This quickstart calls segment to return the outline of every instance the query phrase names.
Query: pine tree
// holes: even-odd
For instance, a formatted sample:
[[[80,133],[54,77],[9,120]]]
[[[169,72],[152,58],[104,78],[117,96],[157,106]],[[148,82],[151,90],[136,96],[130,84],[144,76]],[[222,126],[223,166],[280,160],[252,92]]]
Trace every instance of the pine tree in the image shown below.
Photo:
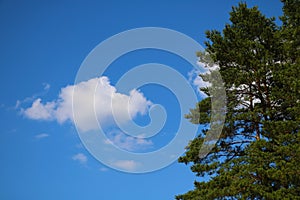
[[[195,189],[184,194],[176,196],[176,199],[192,200],[203,199],[300,199],[300,135],[299,131],[300,113],[300,56],[299,51],[300,37],[300,0],[283,0],[283,7],[282,26],[277,26],[272,18],[268,18],[261,13],[257,7],[250,8],[244,3],[240,3],[237,7],[233,7],[230,17],[231,23],[226,25],[222,33],[215,30],[207,32],[207,37],[210,41],[206,43],[206,50],[213,60],[219,67],[219,71],[225,84],[227,99],[226,121],[219,139],[211,151],[204,157],[199,157],[199,151],[213,122],[211,118],[211,96],[209,88],[201,88],[207,95],[186,117],[193,123],[202,125],[206,128],[188,146],[185,155],[179,158],[179,162],[187,164],[191,163],[191,169],[199,177],[211,177],[206,181],[194,181]],[[204,80],[210,80],[212,72],[201,76]],[[205,62],[204,53],[199,53],[200,61]],[[209,87],[214,87],[213,81]]]

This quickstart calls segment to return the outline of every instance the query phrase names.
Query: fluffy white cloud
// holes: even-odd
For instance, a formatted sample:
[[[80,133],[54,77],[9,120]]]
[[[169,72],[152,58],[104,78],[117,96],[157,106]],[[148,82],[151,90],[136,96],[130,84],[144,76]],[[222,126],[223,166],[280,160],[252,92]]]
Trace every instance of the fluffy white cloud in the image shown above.
[[[88,160],[86,156],[82,153],[77,153],[79,154],[76,154],[73,156],[72,157],[73,160],[76,161],[77,161],[81,164],[86,164]]]
[[[125,123],[139,114],[144,115],[148,110],[152,103],[146,99],[142,93],[134,89],[128,94],[124,94],[118,93],[115,87],[111,85],[107,77],[101,77],[97,78],[94,78],[87,81],[81,82],[75,85],[70,85],[61,89],[58,99],[43,104],[40,98],[36,99],[30,107],[22,110],[22,112],[27,118],[38,120],[55,120],[61,123],[63,123],[68,120],[74,123],[74,115],[72,114],[76,114],[76,124],[79,129],[83,131],[94,130],[98,128],[98,122],[102,125],[108,124],[113,122],[114,117],[117,117],[118,121]],[[76,108],[74,113],[72,107],[74,101]],[[96,120],[95,115],[97,116],[98,121]]]
[[[24,115],[32,119],[39,120],[53,120],[54,118],[54,113],[56,105],[55,102],[48,102],[45,104],[43,104],[42,105],[40,97],[33,102],[33,103],[31,107],[23,111]]]

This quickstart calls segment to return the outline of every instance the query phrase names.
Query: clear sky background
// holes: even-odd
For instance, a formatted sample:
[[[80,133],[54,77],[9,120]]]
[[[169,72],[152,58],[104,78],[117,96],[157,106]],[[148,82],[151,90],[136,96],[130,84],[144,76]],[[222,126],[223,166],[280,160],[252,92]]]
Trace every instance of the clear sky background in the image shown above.
[[[213,29],[222,30],[225,24],[229,22],[229,13],[233,5],[237,5],[239,1],[210,0],[164,1],[157,0],[147,1],[115,1],[33,1],[1,0],[0,5],[0,86],[1,90],[0,107],[0,199],[7,200],[29,199],[33,200],[74,199],[98,199],[117,200],[121,199],[140,200],[173,199],[176,194],[183,193],[193,188],[193,182],[196,178],[187,166],[176,162],[169,166],[155,172],[143,174],[130,174],[114,170],[95,160],[82,145],[74,125],[67,119],[63,119],[53,115],[48,115],[52,108],[44,110],[47,103],[56,102],[66,86],[74,84],[76,74],[83,60],[94,47],[109,37],[125,30],[142,27],[160,27],[169,28],[184,33],[203,45],[205,38],[204,31]],[[138,92],[151,102],[162,104],[168,113],[167,125],[156,137],[146,141],[118,140],[116,135],[111,135],[111,139],[125,149],[137,152],[145,152],[155,150],[167,144],[174,136],[178,127],[178,121],[182,113],[178,112],[178,103],[172,93],[164,88],[153,86],[140,87]],[[188,75],[192,68],[180,58],[162,51],[146,50],[131,53],[115,61],[105,73],[110,81],[109,86],[113,88],[118,79],[128,70],[137,65],[152,62],[162,63],[171,66],[189,79],[197,79]],[[277,17],[281,15],[281,3],[276,0],[250,0],[245,2],[250,6],[257,5],[264,14]],[[146,116],[136,116],[136,123],[147,124],[150,119]],[[30,111],[34,102],[39,106]]]

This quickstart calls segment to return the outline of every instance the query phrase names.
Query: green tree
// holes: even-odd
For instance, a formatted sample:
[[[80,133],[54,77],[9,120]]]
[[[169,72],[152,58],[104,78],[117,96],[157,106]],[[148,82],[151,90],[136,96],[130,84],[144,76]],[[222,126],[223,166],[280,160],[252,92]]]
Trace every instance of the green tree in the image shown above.
[[[240,3],[237,7],[233,7],[230,17],[231,23],[226,25],[222,33],[214,30],[206,32],[209,40],[206,44],[208,53],[212,59],[219,67],[219,71],[223,79],[227,97],[227,106],[225,123],[219,139],[211,151],[204,157],[199,156],[199,152],[212,123],[211,114],[211,97],[209,88],[201,88],[207,95],[186,117],[193,123],[202,125],[206,128],[188,145],[185,155],[179,158],[179,162],[187,164],[191,162],[191,169],[198,177],[209,177],[208,181],[194,181],[195,189],[184,194],[176,196],[176,199],[188,200],[207,199],[300,199],[300,141],[299,137],[300,107],[300,57],[299,53],[300,35],[300,0],[283,0],[283,10],[284,14],[281,18],[282,26],[275,25],[274,18],[268,18],[261,13],[257,7],[250,8],[244,3]],[[199,53],[200,61],[208,63],[204,53]],[[201,75],[204,80],[211,80],[211,74]],[[210,87],[215,87],[212,81]]]

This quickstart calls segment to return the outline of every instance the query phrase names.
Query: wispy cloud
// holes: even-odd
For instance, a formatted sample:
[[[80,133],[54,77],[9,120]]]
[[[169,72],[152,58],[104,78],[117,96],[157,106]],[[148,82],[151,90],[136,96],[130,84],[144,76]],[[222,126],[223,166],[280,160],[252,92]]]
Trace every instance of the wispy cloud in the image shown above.
[[[28,118],[36,120],[49,120],[47,121],[55,120],[61,123],[68,121],[74,122],[72,105],[74,101],[76,104],[76,113],[80,113],[76,119],[76,124],[79,129],[83,131],[86,131],[98,129],[98,122],[102,125],[112,123],[113,121],[113,116],[117,117],[119,121],[125,123],[139,114],[143,115],[146,114],[152,103],[146,99],[142,93],[134,89],[128,94],[124,94],[118,93],[115,87],[111,85],[107,77],[101,77],[97,78],[94,78],[87,81],[81,82],[75,85],[72,85],[62,88],[58,98],[52,101],[43,103],[41,98],[35,99],[31,107],[25,108],[21,110],[21,113]],[[98,121],[94,118],[96,113]],[[77,93],[73,93],[75,89]],[[18,107],[19,103],[17,103]]]
[[[200,62],[197,62],[197,66],[198,65],[201,67],[202,71],[198,70],[199,69],[194,69],[189,72],[188,73],[188,78],[189,82],[190,82],[197,92],[199,92],[200,96],[204,97],[207,95],[198,89],[210,86],[210,83],[203,80],[199,75],[202,74],[208,74],[212,71],[210,70],[215,70],[219,67],[216,65],[212,65],[214,66],[209,67],[204,64]]]
[[[51,86],[47,83],[43,83],[42,86],[43,84],[43,90],[39,92],[34,94],[30,97],[26,97],[25,99],[21,100],[17,100],[16,103],[14,107],[15,109],[19,109],[23,104],[26,104],[31,103],[36,100],[39,99],[38,97],[42,96],[48,93],[49,90]]]
[[[76,155],[72,156],[72,158],[74,161],[78,161],[79,163],[84,165],[85,164],[87,163],[88,159],[83,153],[77,153],[79,154],[74,154]]]
[[[40,140],[41,139],[49,137],[49,134],[43,133],[39,134],[38,134],[34,136],[36,140],[37,139]]]
[[[99,170],[102,172],[105,172],[109,170],[109,169],[105,167],[101,167]]]
[[[120,168],[124,170],[132,171],[136,169],[136,168],[141,164],[137,162],[132,160],[120,160],[113,162],[112,165],[118,168]]]
[[[44,89],[46,91],[48,91],[50,89],[51,85],[48,83],[43,83]]]
[[[153,147],[153,142],[149,139],[139,138],[130,136],[118,130],[113,130],[115,131],[110,131],[107,135],[108,139],[106,140],[105,141],[106,144],[113,144],[118,147],[128,151],[136,151],[136,152],[147,149]]]

